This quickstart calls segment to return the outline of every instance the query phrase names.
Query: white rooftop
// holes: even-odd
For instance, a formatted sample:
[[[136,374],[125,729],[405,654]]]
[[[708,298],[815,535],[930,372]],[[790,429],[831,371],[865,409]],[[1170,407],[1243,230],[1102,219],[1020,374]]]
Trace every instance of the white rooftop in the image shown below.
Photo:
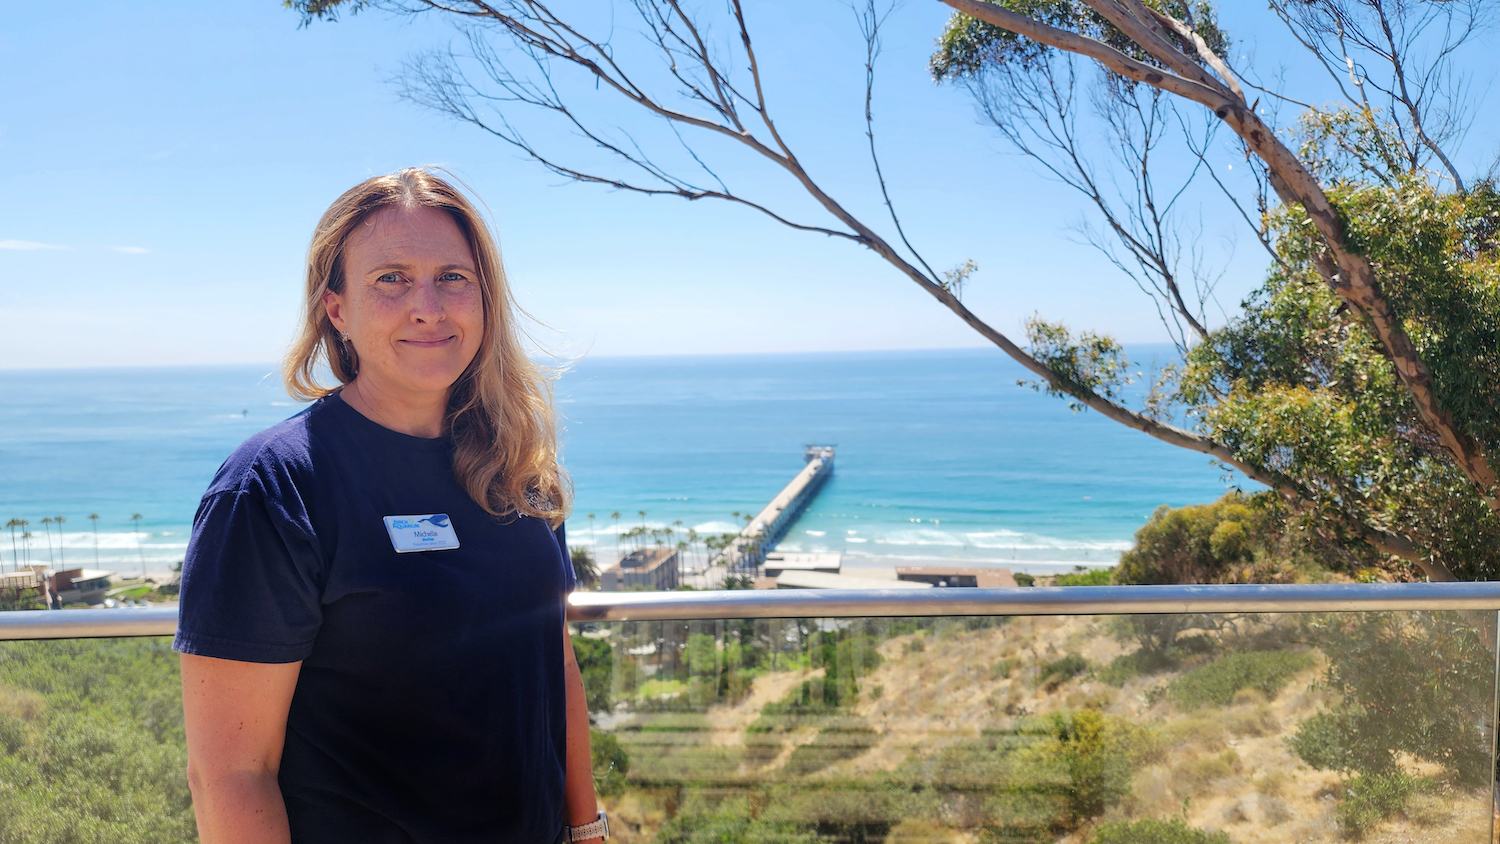
[[[898,589],[902,590],[935,588],[931,583],[893,580],[810,571],[787,571],[776,578],[777,588],[830,589]]]
[[[825,570],[831,572],[837,572],[841,569],[842,553],[799,553],[774,552],[766,554],[765,568],[785,571],[804,571]]]

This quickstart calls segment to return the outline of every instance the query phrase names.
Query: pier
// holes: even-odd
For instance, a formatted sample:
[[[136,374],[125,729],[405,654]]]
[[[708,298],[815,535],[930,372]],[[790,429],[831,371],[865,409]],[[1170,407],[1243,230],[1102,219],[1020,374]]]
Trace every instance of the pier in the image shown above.
[[[703,576],[708,588],[719,588],[729,575],[755,575],[767,552],[771,551],[821,488],[833,471],[835,451],[833,446],[809,444],[804,453],[806,464],[791,481],[754,516],[738,536],[716,556]]]

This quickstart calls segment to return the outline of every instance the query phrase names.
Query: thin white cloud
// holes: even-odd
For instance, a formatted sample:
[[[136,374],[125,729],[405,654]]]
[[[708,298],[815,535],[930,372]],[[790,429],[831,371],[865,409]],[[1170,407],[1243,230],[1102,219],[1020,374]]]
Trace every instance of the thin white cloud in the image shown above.
[[[56,250],[67,251],[71,247],[21,240],[12,240],[6,239],[0,241],[0,249],[11,250],[31,251],[38,250]]]
[[[117,252],[129,254],[146,254],[151,251],[146,248],[135,246],[112,246],[108,248]]]

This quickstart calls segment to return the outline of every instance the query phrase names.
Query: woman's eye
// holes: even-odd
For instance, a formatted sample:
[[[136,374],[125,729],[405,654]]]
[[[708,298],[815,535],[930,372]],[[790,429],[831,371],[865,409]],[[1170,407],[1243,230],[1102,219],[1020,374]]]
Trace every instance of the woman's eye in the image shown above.
[[[466,277],[460,273],[454,272],[448,272],[441,275],[439,280],[451,283],[468,281]]]

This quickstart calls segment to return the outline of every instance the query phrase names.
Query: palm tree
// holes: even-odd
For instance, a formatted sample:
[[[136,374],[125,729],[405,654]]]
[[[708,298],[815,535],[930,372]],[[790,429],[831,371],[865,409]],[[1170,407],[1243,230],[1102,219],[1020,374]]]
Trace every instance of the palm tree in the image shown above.
[[[587,516],[590,528],[591,547],[595,545],[596,542],[595,537],[595,528],[594,530],[596,514],[590,512]]]
[[[94,539],[94,546],[96,562],[96,568],[99,564],[99,551],[98,546],[97,523],[100,517],[98,513],[91,513],[88,517],[92,523]]]
[[[59,536],[58,541],[58,548],[59,562],[62,567],[66,567],[65,557],[65,553],[63,545],[63,527],[66,520],[65,516],[58,515],[53,517],[53,521],[57,526]]]
[[[618,525],[622,514],[618,511],[612,511],[610,517],[614,523],[614,534],[615,556],[617,559],[619,556],[619,529]]]
[[[55,559],[52,552],[51,533],[51,525],[53,521],[51,517],[45,517],[40,521],[43,526],[48,547],[49,557],[49,565],[55,565]]]
[[[29,521],[25,519],[17,519],[18,525],[22,530],[22,549],[25,553],[26,565],[30,564],[30,553],[29,541],[31,534],[26,529],[29,525]]]
[[[138,552],[141,566],[142,578],[145,578],[145,573],[144,552],[139,531],[139,523],[143,516],[139,513],[135,513],[130,517],[133,523],[137,541]]]
[[[587,548],[571,548],[570,555],[576,579],[580,587],[587,589],[593,589],[598,586],[600,578],[598,565],[591,550]]]
[[[638,510],[638,515],[641,519],[641,525],[644,529],[645,525],[645,518],[647,514],[645,510]]]
[[[6,523],[5,527],[9,529],[11,534],[13,550],[13,562],[15,570],[19,571],[20,564],[19,549],[16,536],[16,528],[21,525],[20,519],[12,518]]]

